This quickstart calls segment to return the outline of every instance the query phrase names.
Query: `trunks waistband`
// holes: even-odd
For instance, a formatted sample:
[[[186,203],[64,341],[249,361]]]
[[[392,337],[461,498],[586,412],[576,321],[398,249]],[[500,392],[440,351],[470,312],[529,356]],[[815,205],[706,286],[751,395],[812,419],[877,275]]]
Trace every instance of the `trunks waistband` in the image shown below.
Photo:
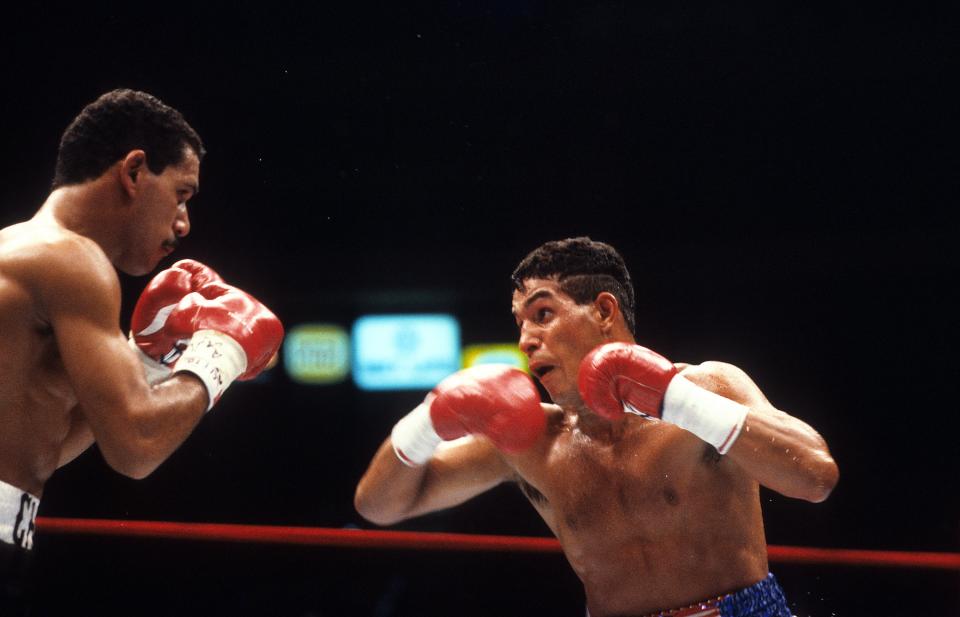
[[[689,606],[650,614],[646,617],[723,617],[782,616],[791,617],[783,592],[772,573],[768,573],[766,578],[753,585],[725,595],[693,604]]]
[[[705,601],[686,607],[650,614],[645,617],[721,617],[719,604],[723,597],[721,597]]]
[[[32,548],[36,517],[40,499],[22,490],[0,480],[0,542],[11,544],[28,550]]]

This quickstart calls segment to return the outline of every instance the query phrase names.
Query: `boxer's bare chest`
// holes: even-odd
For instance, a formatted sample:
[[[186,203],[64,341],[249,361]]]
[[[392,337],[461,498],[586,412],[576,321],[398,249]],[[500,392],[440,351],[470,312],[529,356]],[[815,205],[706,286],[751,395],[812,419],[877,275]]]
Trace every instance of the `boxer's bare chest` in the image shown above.
[[[522,489],[551,528],[566,545],[600,546],[652,541],[665,534],[674,533],[683,523],[683,507],[697,497],[691,493],[716,461],[707,446],[677,428],[661,422],[629,417],[623,432],[612,436],[592,436],[575,428],[559,430],[539,457],[520,468]]]
[[[658,608],[677,606],[688,594],[690,601],[707,596],[710,589],[732,589],[742,581],[757,580],[765,570],[765,563],[752,557],[762,549],[762,527],[754,482],[742,478],[712,447],[677,426],[628,415],[622,431],[592,435],[575,427],[554,425],[542,448],[516,465],[523,491],[561,542],[566,558],[582,581],[593,611],[599,614],[644,614]],[[750,557],[739,561],[730,557],[750,545]],[[683,589],[676,587],[677,576],[686,577]]]

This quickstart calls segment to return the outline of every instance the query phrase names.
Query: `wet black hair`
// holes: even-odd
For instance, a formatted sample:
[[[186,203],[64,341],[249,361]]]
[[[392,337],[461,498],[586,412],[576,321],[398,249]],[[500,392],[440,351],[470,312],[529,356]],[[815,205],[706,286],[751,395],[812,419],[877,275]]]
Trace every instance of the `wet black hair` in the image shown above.
[[[200,160],[206,152],[199,136],[179,112],[150,94],[128,89],[117,89],[104,94],[85,107],[66,129],[61,137],[52,189],[81,183],[98,177],[132,150],[141,149],[146,152],[146,163],[151,172],[159,175],[168,165],[182,163],[185,147],[190,147]]]
[[[579,304],[591,303],[600,292],[607,291],[615,296],[629,331],[635,335],[635,294],[630,275],[622,257],[611,245],[584,236],[547,242],[529,253],[517,266],[510,277],[516,290],[524,290],[524,280],[535,278],[556,279],[561,290]]]

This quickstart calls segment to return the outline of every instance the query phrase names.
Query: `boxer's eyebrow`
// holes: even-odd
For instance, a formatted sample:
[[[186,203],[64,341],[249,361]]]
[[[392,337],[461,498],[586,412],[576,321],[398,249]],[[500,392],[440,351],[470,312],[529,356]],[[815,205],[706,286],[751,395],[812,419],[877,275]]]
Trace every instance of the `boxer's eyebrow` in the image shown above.
[[[554,295],[552,291],[547,289],[542,289],[537,291],[529,297],[523,302],[523,308],[525,309],[538,300],[545,297],[553,297]]]
[[[519,312],[515,307],[511,309],[511,313],[515,316],[521,311],[524,310],[539,299],[547,297],[554,297],[553,292],[547,289],[540,289],[532,294],[532,295],[523,301],[523,302]]]

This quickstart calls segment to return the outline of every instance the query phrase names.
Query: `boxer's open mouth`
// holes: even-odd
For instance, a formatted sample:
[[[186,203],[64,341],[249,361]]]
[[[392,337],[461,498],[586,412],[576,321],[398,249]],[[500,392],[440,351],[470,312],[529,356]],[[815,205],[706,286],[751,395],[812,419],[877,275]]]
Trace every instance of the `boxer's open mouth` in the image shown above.
[[[556,367],[549,365],[541,365],[543,366],[538,366],[532,369],[534,373],[538,378],[542,378]]]

